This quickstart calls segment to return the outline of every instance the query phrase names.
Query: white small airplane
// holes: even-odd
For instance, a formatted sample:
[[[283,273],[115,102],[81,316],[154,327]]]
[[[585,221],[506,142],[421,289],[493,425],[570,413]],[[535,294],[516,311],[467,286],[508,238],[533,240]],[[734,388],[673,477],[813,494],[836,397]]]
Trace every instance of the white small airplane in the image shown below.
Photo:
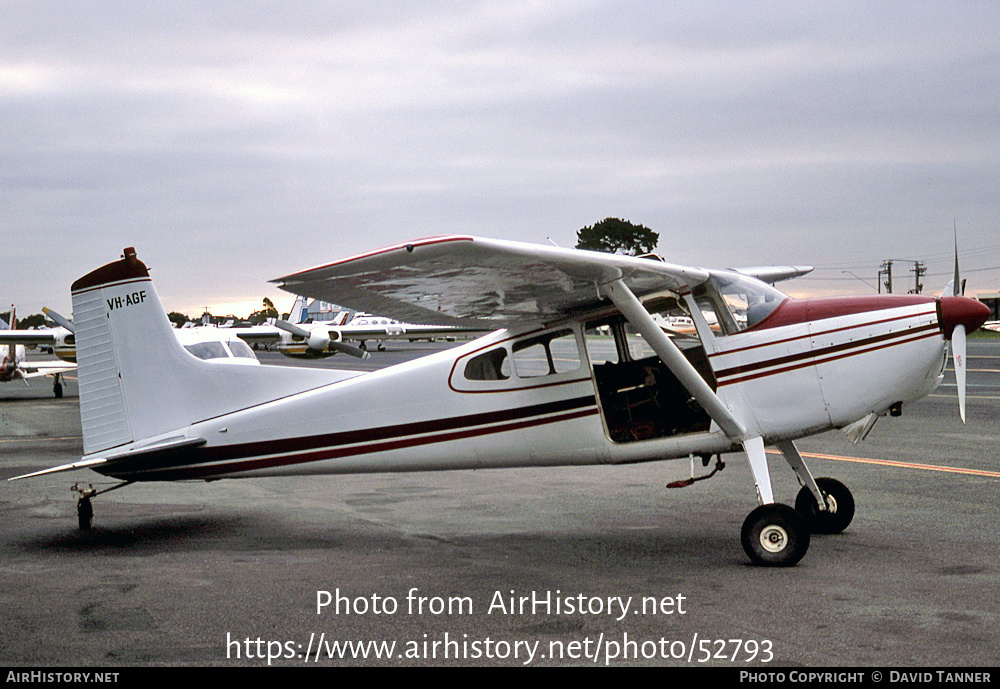
[[[212,326],[196,326],[189,328],[174,328],[172,332],[182,346],[197,358],[215,363],[226,363],[260,365],[250,347],[232,331]],[[75,324],[50,308],[43,308],[43,312],[51,319],[57,323],[57,327],[41,330],[0,330],[0,345],[7,343],[17,343],[26,347],[49,347],[59,359],[74,364],[67,367],[54,362],[34,365],[53,369],[76,370]],[[57,396],[61,396],[61,387],[57,380]],[[41,375],[55,375],[51,371]]]
[[[80,527],[90,528],[93,496],[134,482],[373,472],[635,463],[700,457],[706,467],[712,456],[730,452],[743,452],[748,460],[760,504],[744,521],[741,541],[752,563],[788,567],[803,558],[813,532],[839,533],[853,520],[854,506],[850,490],[834,479],[812,477],[793,441],[837,427],[863,438],[878,417],[929,394],[942,380],[949,340],[954,346],[963,416],[965,336],[986,321],[986,307],[962,296],[889,295],[793,300],[768,284],[736,272],[707,270],[629,257],[453,235],[392,246],[276,279],[289,292],[385,314],[406,321],[493,329],[490,334],[454,348],[370,373],[291,367],[214,366],[190,356],[168,333],[170,326],[146,268],[130,247],[122,258],[79,279],[71,286],[78,350],[84,457],[79,461],[15,478],[86,468],[122,482],[102,490],[77,488]],[[779,449],[803,486],[793,508],[775,501],[764,445]],[[697,339],[674,342],[654,320],[653,313],[675,313],[682,308],[696,325]],[[715,313],[721,330],[713,332],[703,312]],[[626,334],[627,323],[641,338]]]
[[[308,310],[305,297],[299,296],[294,303],[288,320],[276,319],[272,323],[255,326],[232,328],[242,339],[251,344],[275,344],[278,351],[289,357],[305,359],[325,358],[341,352],[363,358],[367,357],[367,340],[379,341],[379,350],[383,349],[382,341],[394,339],[417,339],[456,336],[483,332],[482,328],[468,328],[455,325],[446,326],[405,323],[391,318],[363,313],[351,314],[346,311],[339,312],[333,320],[309,321]],[[347,342],[358,342],[357,347]]]
[[[76,364],[60,361],[31,361],[26,358],[26,348],[42,344],[52,347],[55,353],[62,358],[68,345],[72,349],[72,333],[62,328],[56,328],[44,330],[18,330],[13,327],[16,322],[15,311],[12,306],[11,313],[11,323],[0,332],[0,351],[3,351],[3,359],[0,365],[0,382],[10,382],[16,380],[23,380],[27,386],[27,380],[36,377],[53,376],[53,393],[56,398],[61,398],[63,394],[62,375],[76,369]]]

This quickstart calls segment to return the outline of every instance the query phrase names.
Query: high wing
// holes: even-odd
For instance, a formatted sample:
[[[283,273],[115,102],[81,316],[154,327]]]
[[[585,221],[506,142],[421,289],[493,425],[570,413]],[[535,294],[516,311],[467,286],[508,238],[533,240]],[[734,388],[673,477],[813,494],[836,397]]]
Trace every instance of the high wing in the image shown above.
[[[811,272],[814,268],[811,266],[763,266],[761,267],[756,267],[736,268],[735,271],[771,284],[801,276]]]
[[[620,278],[637,296],[664,290],[683,291],[703,282],[710,276],[705,270],[674,265],[648,259],[466,236],[443,236],[400,244],[275,279],[280,288],[298,295],[339,303],[404,321],[435,325],[459,325],[492,329],[523,322],[551,322],[606,304],[597,287]]]

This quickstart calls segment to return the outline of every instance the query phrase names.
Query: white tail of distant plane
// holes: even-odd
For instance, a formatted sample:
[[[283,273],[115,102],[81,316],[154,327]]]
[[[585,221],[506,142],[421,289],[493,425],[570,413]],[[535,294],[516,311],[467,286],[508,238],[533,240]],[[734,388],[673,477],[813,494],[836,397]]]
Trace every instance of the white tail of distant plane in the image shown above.
[[[80,401],[85,453],[89,455],[133,443],[161,442],[183,432],[190,424],[317,386],[317,370],[282,367],[249,367],[221,366],[196,359],[179,344],[145,266],[136,257],[134,249],[127,248],[122,259],[98,269],[76,281],[72,286],[73,316],[76,333]],[[330,370],[328,378],[318,380],[321,386],[356,374]]]
[[[309,317],[307,301],[305,297],[298,296],[295,301],[287,319],[288,323],[297,324],[305,323]]]

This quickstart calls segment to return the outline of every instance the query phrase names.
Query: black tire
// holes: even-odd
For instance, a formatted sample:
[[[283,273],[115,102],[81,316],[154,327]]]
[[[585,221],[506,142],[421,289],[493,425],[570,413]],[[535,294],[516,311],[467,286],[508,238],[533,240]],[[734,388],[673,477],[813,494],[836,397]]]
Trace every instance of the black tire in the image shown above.
[[[93,511],[90,499],[89,497],[83,497],[78,500],[78,519],[79,529],[82,531],[89,531],[91,528],[93,515]]]
[[[796,510],[786,505],[774,503],[758,507],[748,515],[743,525],[741,539],[744,550],[753,563],[761,566],[782,567],[793,566],[800,561],[808,549],[810,538],[810,532],[805,519]]]
[[[63,398],[63,386],[59,383],[55,383],[53,389],[54,394],[55,398]]]
[[[833,534],[843,532],[852,521],[855,511],[855,505],[853,497],[849,489],[837,480],[825,477],[816,478],[816,483],[823,495],[827,497],[828,509],[824,511],[819,510],[817,502],[811,491],[805,487],[800,490],[796,498],[795,505],[796,510],[804,517],[812,533],[823,534]]]

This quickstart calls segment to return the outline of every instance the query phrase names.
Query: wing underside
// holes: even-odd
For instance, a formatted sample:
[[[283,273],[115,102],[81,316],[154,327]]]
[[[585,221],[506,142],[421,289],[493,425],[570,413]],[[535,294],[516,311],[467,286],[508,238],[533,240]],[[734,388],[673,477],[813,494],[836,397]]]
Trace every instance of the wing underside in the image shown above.
[[[681,291],[706,280],[708,272],[641,258],[470,237],[449,236],[428,239],[397,245],[276,279],[280,287],[295,294],[331,302],[409,322],[436,325],[456,325],[497,328],[520,322],[554,321],[600,307],[604,302],[597,287],[619,277],[639,296],[665,290]]]

